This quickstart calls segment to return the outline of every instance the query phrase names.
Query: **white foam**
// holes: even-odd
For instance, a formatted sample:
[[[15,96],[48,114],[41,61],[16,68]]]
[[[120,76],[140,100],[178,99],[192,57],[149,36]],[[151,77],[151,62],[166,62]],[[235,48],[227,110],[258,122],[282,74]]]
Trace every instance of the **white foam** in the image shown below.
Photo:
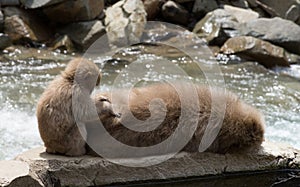
[[[9,110],[5,109],[0,109],[0,160],[6,159],[11,159],[23,152],[29,149],[42,145],[42,141],[39,135],[36,117],[34,114],[30,114],[26,112],[20,111],[13,109],[14,110]]]

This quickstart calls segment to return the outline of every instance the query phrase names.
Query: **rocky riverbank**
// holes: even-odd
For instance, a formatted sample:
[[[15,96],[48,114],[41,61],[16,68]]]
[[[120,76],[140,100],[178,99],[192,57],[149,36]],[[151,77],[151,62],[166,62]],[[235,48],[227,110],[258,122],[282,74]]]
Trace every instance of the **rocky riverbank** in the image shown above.
[[[216,55],[237,56],[243,60],[249,60],[256,61],[266,67],[271,68],[277,66],[283,66],[287,67],[291,64],[300,63],[300,3],[296,0],[288,0],[283,3],[274,2],[270,0],[166,0],[77,0],[73,1],[63,0],[17,0],[11,1],[1,0],[0,27],[0,49],[4,50],[11,45],[21,45],[38,48],[46,48],[63,52],[84,51],[100,37],[106,34],[111,44],[118,45],[127,45],[138,43],[147,20],[154,21],[162,21],[177,24],[195,33],[213,47]]]
[[[191,154],[185,153],[181,153],[167,161],[157,165],[142,168],[128,167],[111,163],[102,158],[86,156],[80,157],[67,157],[47,154],[42,147],[31,150],[20,155],[11,161],[1,161],[0,176],[0,186],[83,186],[94,186],[118,184],[133,184],[137,183],[144,184],[148,184],[160,182],[173,182],[185,180],[185,185],[189,184],[188,180],[197,177],[195,184],[207,186],[270,186],[276,184],[294,186],[300,182],[299,175],[300,164],[299,151],[289,146],[265,142],[259,151],[246,154],[228,154],[224,155],[208,153],[197,153]],[[121,159],[121,162],[135,162],[137,159]],[[160,159],[159,156],[150,159]],[[141,161],[146,158],[140,158]]]

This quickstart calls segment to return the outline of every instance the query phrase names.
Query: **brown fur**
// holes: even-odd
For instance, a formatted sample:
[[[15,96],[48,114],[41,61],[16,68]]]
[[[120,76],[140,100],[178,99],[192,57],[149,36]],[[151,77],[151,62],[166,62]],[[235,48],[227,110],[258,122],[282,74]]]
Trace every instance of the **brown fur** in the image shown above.
[[[55,153],[73,156],[83,155],[86,151],[85,146],[86,133],[85,124],[88,121],[97,117],[98,119],[98,116],[93,115],[92,109],[95,105],[90,97],[90,95],[96,85],[98,85],[100,81],[100,76],[98,67],[92,62],[82,58],[78,58],[71,60],[60,76],[53,80],[45,90],[40,99],[37,106],[37,115],[39,131],[45,146],[48,153]],[[101,103],[98,103],[98,108],[102,107]]]
[[[140,88],[134,88],[130,95],[129,104],[131,112],[138,119],[145,120],[151,117],[149,107],[150,101],[156,98],[162,98],[167,107],[166,117],[160,126],[155,130],[148,132],[135,132],[123,126],[122,122],[130,122],[128,111],[122,109],[122,105],[127,97],[118,92],[117,98],[113,98],[112,103],[118,105],[121,116],[119,120],[111,116],[111,119],[101,120],[105,127],[112,136],[118,140],[128,145],[140,147],[155,145],[166,139],[173,133],[177,126],[181,112],[181,106],[179,97],[176,91],[172,86],[165,84],[157,84]],[[217,95],[217,99],[225,99],[227,103],[223,123],[217,137],[206,151],[217,153],[222,153],[242,151],[254,148],[259,147],[264,139],[264,122],[262,114],[256,109],[246,104],[235,95],[229,92],[224,93],[217,89],[212,89],[212,92]],[[211,93],[209,88],[205,86],[196,86],[196,92],[198,93],[199,107],[200,111],[188,111],[190,116],[189,120],[184,123],[184,125],[190,125],[197,115],[199,120],[197,128],[192,138],[189,142],[182,150],[192,152],[197,152],[211,113]],[[156,108],[151,112],[156,115],[164,112],[162,108]],[[186,89],[184,97],[188,97],[191,92]],[[188,104],[192,106],[194,102],[191,98]]]

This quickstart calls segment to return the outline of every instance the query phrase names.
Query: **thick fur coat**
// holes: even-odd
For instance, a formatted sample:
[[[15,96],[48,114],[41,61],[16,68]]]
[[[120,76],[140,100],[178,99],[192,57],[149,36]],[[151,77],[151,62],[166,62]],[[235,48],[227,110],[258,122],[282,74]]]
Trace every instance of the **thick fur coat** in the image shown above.
[[[94,119],[98,117],[96,112],[92,112],[95,105],[90,95],[96,85],[98,85],[100,81],[100,75],[98,67],[93,62],[80,58],[76,58],[69,62],[67,66],[60,76],[53,80],[43,93],[37,105],[37,115],[39,131],[47,152],[67,155],[72,156],[78,156],[86,153],[85,140],[87,135],[86,132],[85,123],[90,120]],[[99,100],[98,107],[101,108],[103,101]]]
[[[264,139],[264,133],[265,129],[263,116],[258,110],[242,101],[235,95],[229,92],[224,92],[218,89],[210,89],[206,86],[195,85],[196,95],[196,99],[192,97],[192,91],[183,87],[183,97],[188,99],[181,100],[177,91],[170,84],[156,84],[148,86],[132,89],[129,98],[120,91],[116,93],[105,95],[110,99],[115,107],[115,112],[120,113],[122,118],[118,119],[113,116],[101,120],[107,131],[117,140],[128,145],[138,147],[143,147],[155,145],[165,140],[172,135],[177,127],[183,111],[187,117],[183,123],[188,129],[193,127],[191,125],[197,121],[195,132],[189,142],[184,146],[183,151],[192,152],[198,152],[200,143],[203,137],[212,113],[212,93],[215,95],[214,99],[225,101],[225,113],[220,130],[215,138],[206,151],[217,153],[239,152],[259,147]],[[153,119],[147,124],[151,130],[147,132],[135,132],[135,131],[123,126],[124,122],[134,127],[137,120],[132,120],[131,113],[136,119],[144,121],[150,118]],[[163,102],[165,107],[158,105],[155,108],[155,101],[159,97]],[[218,105],[213,111],[217,116],[223,112],[218,110]],[[163,121],[160,121],[161,113],[166,115]],[[125,109],[127,104],[126,99],[129,99],[129,110]],[[180,102],[185,102],[185,110],[181,110],[183,106]],[[95,142],[101,139],[98,134],[98,138],[92,137],[97,139],[90,141]],[[151,128],[157,124],[156,130]],[[96,99],[96,103],[100,101]],[[158,116],[156,121],[155,116]]]

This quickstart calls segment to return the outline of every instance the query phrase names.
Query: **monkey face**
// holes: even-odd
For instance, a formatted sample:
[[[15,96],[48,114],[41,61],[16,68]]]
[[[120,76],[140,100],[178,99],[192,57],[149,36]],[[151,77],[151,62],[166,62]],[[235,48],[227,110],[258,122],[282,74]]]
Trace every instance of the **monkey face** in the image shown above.
[[[119,113],[115,113],[113,110],[111,102],[108,98],[104,96],[98,95],[96,99],[95,103],[97,110],[98,116],[99,114],[100,119],[104,117],[115,117],[120,118],[121,116],[121,114]]]

